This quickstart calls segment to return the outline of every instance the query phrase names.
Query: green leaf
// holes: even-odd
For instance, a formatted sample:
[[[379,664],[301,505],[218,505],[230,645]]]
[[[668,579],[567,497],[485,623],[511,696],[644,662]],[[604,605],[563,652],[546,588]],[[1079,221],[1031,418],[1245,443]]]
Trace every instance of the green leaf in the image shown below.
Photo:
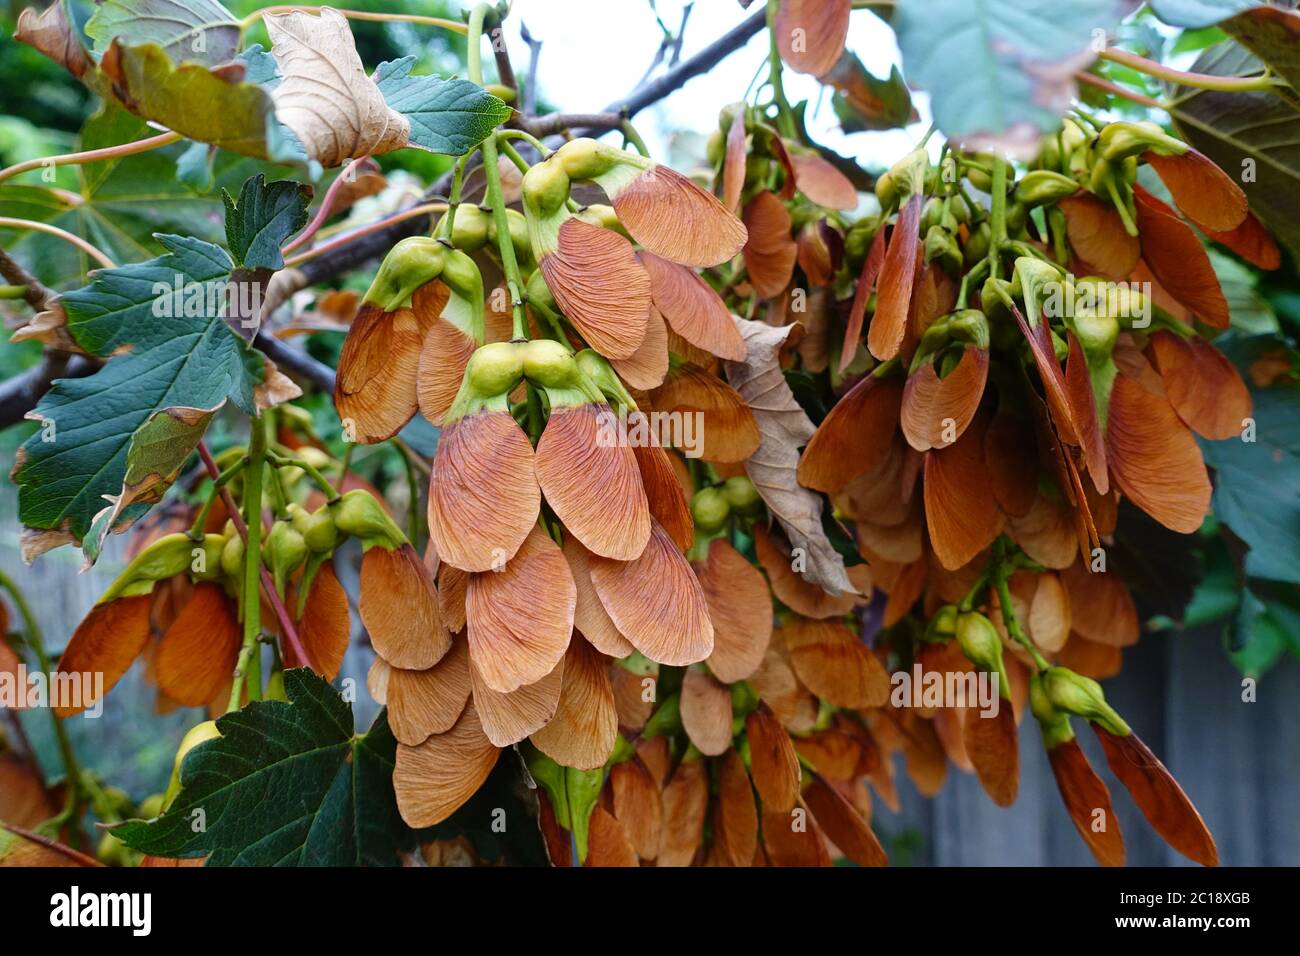
[[[1300,584],[1300,465],[1300,382],[1285,378],[1267,388],[1252,389],[1255,442],[1247,442],[1237,438],[1216,442],[1201,441],[1206,464],[1215,469],[1214,514],[1250,547],[1243,566],[1248,577]],[[1261,349],[1275,344],[1277,340],[1267,335],[1244,340],[1220,340],[1224,351],[1239,367],[1248,366]]]
[[[1169,112],[1179,135],[1239,181],[1248,168],[1254,177],[1241,182],[1252,208],[1283,246],[1300,259],[1300,111],[1286,99],[1267,92],[1226,93],[1177,87]],[[1238,44],[1230,41],[1203,52],[1190,69],[1219,76],[1246,76],[1261,73],[1262,61]]]
[[[277,120],[270,95],[262,87],[244,81],[233,82],[198,63],[183,63],[177,67],[158,44],[127,46],[115,42],[101,62],[101,70],[112,82],[112,90],[134,114],[159,123],[189,138],[257,158],[288,162],[304,160],[302,147]]]
[[[504,101],[466,80],[444,80],[432,75],[410,76],[415,56],[407,56],[395,61],[381,63],[372,77],[389,107],[407,117],[411,124],[409,145],[442,154],[461,155],[479,144],[501,123],[510,116],[512,110]]]
[[[171,408],[214,409],[229,399],[250,415],[256,413],[254,389],[263,379],[263,357],[244,342],[220,316],[232,260],[222,248],[198,239],[159,235],[168,254],[149,261],[97,273],[91,286],[65,294],[61,301],[67,316],[67,331],[82,349],[95,356],[113,356],[101,370],[86,378],[57,380],[32,414],[54,425],[52,442],[39,432],[25,443],[13,478],[19,487],[19,515],[28,528],[64,532],[77,541],[83,540],[107,496],[119,495],[127,472],[127,459],[133,436],[156,413]]]
[[[1300,657],[1300,610],[1295,593],[1278,596],[1274,599],[1262,596],[1250,587],[1243,589],[1240,607],[1225,635],[1228,656],[1244,675],[1258,678],[1276,664],[1288,650]]]
[[[0,184],[0,215],[46,222],[86,239],[121,265],[158,256],[163,248],[152,238],[155,232],[181,232],[212,241],[221,239],[219,202],[197,196],[177,180],[175,159],[181,147],[177,146],[70,167],[75,187],[61,190],[45,184],[37,173],[27,174],[22,182],[11,181]],[[50,287],[61,288],[72,282],[82,283],[87,270],[100,266],[74,246],[41,232],[1,233],[6,247]],[[157,135],[144,121],[119,108],[107,104],[84,123],[77,150],[94,150]]]
[[[1242,11],[1262,5],[1260,0],[1150,0],[1150,4],[1157,17],[1170,26],[1190,28],[1199,28],[1211,26]]]
[[[307,223],[307,208],[313,192],[311,186],[290,181],[279,181],[267,185],[261,174],[244,182],[237,203],[224,188],[222,194],[226,212],[226,227],[227,245],[237,266],[251,270],[265,269],[280,270],[284,265],[281,247],[288,238],[300,230]]]
[[[1088,48],[1098,30],[1110,29],[1122,19],[1122,5],[1112,0],[952,0],[898,0],[894,23],[909,85],[930,91],[935,122],[948,138],[990,146],[1018,147],[1021,152],[1039,135],[1054,129],[1070,104],[1074,90],[1073,73],[1095,59]]]
[[[115,38],[128,45],[156,42],[175,62],[192,61],[214,66],[232,61],[239,48],[241,32],[240,22],[217,0],[98,0],[95,11],[85,25],[85,33],[95,41],[94,52],[101,55]]]
[[[112,831],[128,846],[153,855],[190,858],[206,856],[208,866],[324,866],[397,865],[397,850],[406,831],[398,814],[391,781],[397,745],[382,713],[365,736],[355,736],[350,706],[325,681],[306,668],[284,671],[287,701],[256,701],[217,720],[220,735],[188,753],[181,768],[182,791],[172,806],[155,821],[130,821]],[[202,819],[205,826],[197,829],[195,819]]]

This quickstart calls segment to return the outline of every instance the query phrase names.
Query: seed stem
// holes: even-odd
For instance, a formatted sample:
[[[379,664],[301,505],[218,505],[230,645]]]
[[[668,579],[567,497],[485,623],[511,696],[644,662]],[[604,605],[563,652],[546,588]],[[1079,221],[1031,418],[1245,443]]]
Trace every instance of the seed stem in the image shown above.
[[[769,37],[769,81],[773,91],[773,99],[777,107],[777,124],[782,137],[786,139],[797,139],[797,133],[794,123],[793,114],[785,94],[782,77],[783,67],[776,39],[775,20],[780,0],[767,0],[766,18]]]
[[[247,472],[245,476],[243,501],[244,519],[247,525],[244,574],[242,591],[243,615],[243,641],[236,665],[227,712],[239,709],[242,691],[246,684],[250,700],[261,700],[260,660],[258,655],[261,628],[260,615],[260,586],[262,514],[262,478],[267,456],[266,437],[263,419],[259,416],[251,419]]]
[[[1007,560],[1002,538],[995,544],[992,576],[999,603],[1001,615],[1008,634],[1030,654],[1040,672],[1048,669],[1050,665],[1024,631],[1014,611],[1008,581],[1013,563]]]
[[[497,234],[497,242],[512,302],[513,339],[524,340],[528,337],[522,302],[522,291],[524,287],[510,234],[498,163],[499,159],[496,135],[491,135],[482,142],[483,164],[486,183],[486,201],[491,207]],[[468,75],[471,82],[481,86],[483,82],[481,51],[482,32],[486,16],[494,9],[489,3],[479,3],[470,15],[468,34]]]
[[[1001,250],[1007,239],[1006,212],[1006,194],[1007,164],[1004,158],[996,154],[993,158],[992,174],[991,221],[991,237],[988,255],[991,275],[996,278],[1000,277],[1000,260]]]

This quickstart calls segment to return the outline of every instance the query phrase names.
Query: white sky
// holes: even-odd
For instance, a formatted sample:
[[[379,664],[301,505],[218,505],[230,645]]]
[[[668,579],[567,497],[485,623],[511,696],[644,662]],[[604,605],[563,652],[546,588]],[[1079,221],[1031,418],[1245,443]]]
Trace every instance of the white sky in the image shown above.
[[[516,0],[504,31],[516,72],[526,74],[530,55],[518,32],[520,22],[526,23],[533,37],[542,41],[538,86],[547,101],[565,112],[594,112],[632,91],[653,59],[661,34],[647,0]],[[739,100],[767,55],[767,33],[761,30],[745,47],[731,54],[709,73],[693,79],[667,99],[637,115],[633,122],[656,157],[668,158],[670,137],[684,130],[706,135],[715,127],[721,106]],[[816,141],[869,167],[887,165],[912,148],[928,127],[930,119],[925,94],[913,94],[921,121],[905,130],[846,135],[841,132],[827,93],[818,105],[823,88],[815,79],[786,69],[783,77],[789,102],[810,99],[808,129]],[[685,33],[681,57],[690,57],[760,8],[763,0],[756,0],[746,12],[736,0],[696,0]],[[854,11],[847,45],[873,74],[884,77],[900,59],[892,31],[869,11]],[[656,0],[661,18],[673,30],[679,25],[685,0]],[[695,159],[702,156],[703,141],[699,142]]]

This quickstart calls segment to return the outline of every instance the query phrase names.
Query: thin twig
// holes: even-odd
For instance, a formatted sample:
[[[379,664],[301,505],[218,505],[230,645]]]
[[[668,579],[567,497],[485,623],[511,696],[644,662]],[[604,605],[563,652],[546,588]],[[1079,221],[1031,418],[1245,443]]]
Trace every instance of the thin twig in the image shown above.
[[[531,116],[536,112],[537,94],[537,80],[540,54],[543,41],[533,37],[526,25],[521,21],[521,37],[530,50],[530,57],[526,84],[523,94],[522,113],[526,116]]]
[[[537,137],[546,137],[561,134],[570,129],[583,129],[588,132],[597,130],[604,131],[620,128],[624,118],[617,112],[603,112],[601,113],[553,113],[542,116],[522,118],[518,124],[520,128]]]
[[[281,249],[282,254],[286,254],[303,245],[315,235],[328,219],[332,213],[335,201],[344,184],[354,180],[356,172],[363,164],[371,161],[369,156],[356,159],[349,163],[330,185],[313,219],[300,234]]]

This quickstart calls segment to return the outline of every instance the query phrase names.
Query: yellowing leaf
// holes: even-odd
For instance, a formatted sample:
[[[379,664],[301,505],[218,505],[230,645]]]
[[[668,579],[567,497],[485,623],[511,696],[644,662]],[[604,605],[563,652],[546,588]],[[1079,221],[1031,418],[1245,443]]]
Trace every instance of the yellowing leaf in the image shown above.
[[[842,559],[827,537],[821,522],[823,499],[818,494],[799,485],[796,475],[800,448],[811,439],[816,428],[794,398],[778,363],[778,353],[794,326],[773,327],[764,323],[733,317],[747,346],[745,361],[725,363],[728,380],[752,408],[761,436],[759,448],[745,461],[745,469],[756,489],[785,529],[793,548],[802,549],[807,561],[801,575],[833,594],[855,592]]]

